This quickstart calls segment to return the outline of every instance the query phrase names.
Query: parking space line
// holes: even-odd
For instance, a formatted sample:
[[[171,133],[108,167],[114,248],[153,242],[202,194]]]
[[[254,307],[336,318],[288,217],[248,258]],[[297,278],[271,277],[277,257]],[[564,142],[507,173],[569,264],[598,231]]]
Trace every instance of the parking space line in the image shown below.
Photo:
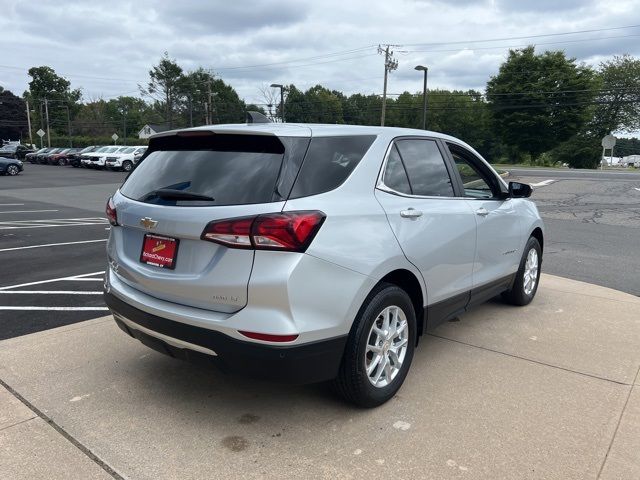
[[[56,291],[57,290],[51,291],[27,290],[10,291],[12,290],[5,290],[0,292],[0,294],[40,294],[38,295],[47,294],[74,295],[100,295],[104,293],[101,291],[66,291],[62,290]]]
[[[22,284],[12,285],[0,287],[0,291],[7,290],[29,286],[50,283],[67,280],[78,280],[82,281],[83,278],[104,274],[106,271],[99,271],[95,272],[73,276],[63,277],[52,279],[26,283]],[[96,281],[103,281],[100,279],[90,279]]]
[[[23,206],[26,204],[22,203],[8,203],[4,204],[0,204],[0,206]]]
[[[90,243],[106,242],[108,239],[100,239],[96,240],[78,241],[70,242],[56,243],[36,245],[27,246],[19,247],[15,247],[0,249],[0,252],[21,250],[28,249],[40,248],[57,246],[72,245]]]
[[[60,210],[52,209],[48,209],[46,210],[27,210],[7,211],[0,211],[0,214],[15,213],[32,213],[53,212],[57,212]]]
[[[16,310],[25,311],[108,311],[108,307],[57,307],[23,306],[0,306],[0,311]]]

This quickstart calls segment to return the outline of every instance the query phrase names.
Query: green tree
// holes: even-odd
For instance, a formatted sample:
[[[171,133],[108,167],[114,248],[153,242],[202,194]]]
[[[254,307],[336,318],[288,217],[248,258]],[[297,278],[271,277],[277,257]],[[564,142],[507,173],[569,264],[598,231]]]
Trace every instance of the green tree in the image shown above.
[[[72,119],[79,108],[78,103],[82,96],[80,89],[71,89],[70,81],[56,74],[52,68],[47,66],[31,67],[27,72],[31,79],[29,86],[29,90],[24,92],[23,97],[30,102],[30,108],[34,109],[32,120],[35,129],[46,128],[45,121],[45,101],[49,111],[49,124],[51,129],[60,134],[68,133],[67,110]]]
[[[0,89],[0,140],[28,140],[29,136],[26,114],[25,101],[8,90]]]
[[[486,91],[495,130],[506,144],[530,154],[532,160],[577,134],[588,120],[590,104],[593,100],[595,86],[594,73],[590,68],[577,64],[575,59],[567,58],[562,51],[547,52],[536,55],[532,46],[519,50],[510,50],[508,58],[501,66],[498,74],[489,80]]]
[[[146,89],[140,86],[141,94],[150,96],[156,100],[156,106],[164,111],[165,115],[165,119],[169,127],[172,128],[175,114],[175,110],[182,94],[182,86],[184,82],[183,69],[176,62],[169,57],[168,52],[165,52],[158,64],[153,66],[149,72],[150,79]]]
[[[611,59],[601,63],[598,70],[598,87],[597,106],[594,113],[591,128],[595,137],[600,138],[605,135],[617,131],[630,132],[640,130],[640,60],[628,55],[616,56]]]

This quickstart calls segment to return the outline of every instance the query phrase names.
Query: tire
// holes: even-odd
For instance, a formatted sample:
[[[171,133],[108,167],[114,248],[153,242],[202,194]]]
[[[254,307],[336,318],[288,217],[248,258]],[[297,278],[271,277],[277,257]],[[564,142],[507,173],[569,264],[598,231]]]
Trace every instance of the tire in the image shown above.
[[[122,167],[122,171],[126,172],[130,172],[133,168],[133,165],[131,161],[126,160],[126,161],[123,162]]]
[[[18,166],[11,164],[13,165],[9,165],[6,170],[6,174],[10,176],[14,176],[18,175],[19,171],[19,170]]]
[[[416,343],[416,320],[413,305],[407,293],[395,285],[383,283],[371,292],[360,309],[349,334],[338,376],[333,381],[333,388],[337,394],[350,403],[367,408],[379,406],[393,397],[403,384],[411,364]],[[392,325],[395,321],[406,323],[395,338],[388,339],[382,344],[382,337],[373,331],[374,323],[384,331],[384,312],[391,312]],[[392,366],[394,354],[396,359],[402,359],[399,368],[394,371]],[[367,347],[374,344],[380,351],[379,355],[371,351]],[[404,350],[397,348],[393,354],[393,344],[404,344]],[[367,365],[372,366],[371,377],[367,374]],[[389,369],[382,368],[386,361],[390,367]],[[378,376],[378,385],[373,384]],[[391,371],[390,382],[387,375]],[[378,357],[382,361],[375,361]]]
[[[534,298],[538,288],[541,270],[542,254],[540,244],[536,238],[530,237],[525,247],[518,271],[513,285],[511,289],[503,293],[503,297],[508,303],[519,306],[524,306],[529,304]],[[527,279],[531,277],[531,266],[535,264],[535,277],[533,287]]]
[[[60,158],[57,163],[60,166],[65,166],[66,164],[66,160],[64,158]]]

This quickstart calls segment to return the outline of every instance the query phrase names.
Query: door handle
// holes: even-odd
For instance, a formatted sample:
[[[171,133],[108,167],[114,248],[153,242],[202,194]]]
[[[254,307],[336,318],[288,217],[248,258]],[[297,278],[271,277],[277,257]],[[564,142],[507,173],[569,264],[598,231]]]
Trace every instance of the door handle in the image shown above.
[[[489,211],[484,208],[485,207],[480,207],[480,208],[476,210],[476,214],[480,216],[485,217],[489,214]]]
[[[418,210],[416,210],[413,208],[409,208],[406,210],[402,210],[400,213],[401,217],[406,218],[417,218],[421,216],[422,216],[423,212]]]

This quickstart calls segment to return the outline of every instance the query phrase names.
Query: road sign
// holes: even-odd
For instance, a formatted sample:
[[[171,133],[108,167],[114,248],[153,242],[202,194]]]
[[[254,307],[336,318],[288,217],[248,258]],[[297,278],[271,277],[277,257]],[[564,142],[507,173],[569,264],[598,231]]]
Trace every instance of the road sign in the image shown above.
[[[42,138],[45,134],[47,132],[45,132],[41,129],[39,129],[36,133],[38,136]]]
[[[111,137],[114,141],[114,142],[118,140],[117,139],[120,137],[118,135],[114,133]]]
[[[616,143],[616,137],[610,134],[603,137],[602,142],[602,147],[606,149],[613,149]]]

